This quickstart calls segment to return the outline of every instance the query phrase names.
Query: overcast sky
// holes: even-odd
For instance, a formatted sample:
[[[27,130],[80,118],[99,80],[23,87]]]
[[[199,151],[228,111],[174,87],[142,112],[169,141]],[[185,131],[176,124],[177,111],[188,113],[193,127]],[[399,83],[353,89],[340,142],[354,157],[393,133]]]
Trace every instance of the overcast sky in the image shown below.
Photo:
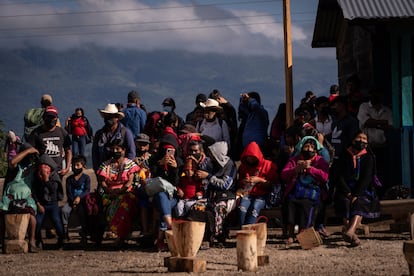
[[[192,0],[163,1],[145,0],[36,0],[8,1],[0,0],[0,47],[16,48],[32,45],[61,50],[93,43],[98,45],[119,48],[132,48],[142,50],[178,49],[199,52],[210,52],[226,54],[260,54],[283,55],[283,0]],[[293,56],[324,56],[335,57],[334,48],[324,49],[311,49],[311,44],[318,0],[291,0]]]

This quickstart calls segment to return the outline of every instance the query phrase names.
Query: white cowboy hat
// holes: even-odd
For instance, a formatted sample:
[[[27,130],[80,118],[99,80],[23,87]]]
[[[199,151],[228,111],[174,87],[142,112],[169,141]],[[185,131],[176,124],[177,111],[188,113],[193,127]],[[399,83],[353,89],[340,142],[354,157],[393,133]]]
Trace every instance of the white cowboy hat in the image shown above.
[[[210,98],[204,103],[201,102],[200,105],[202,107],[205,109],[220,110],[222,110],[222,107],[220,106],[218,101]]]
[[[119,111],[115,104],[107,104],[105,108],[106,109],[98,109],[98,110],[103,118],[105,115],[109,115],[112,114],[116,115],[121,118],[125,117],[124,116],[124,113]]]

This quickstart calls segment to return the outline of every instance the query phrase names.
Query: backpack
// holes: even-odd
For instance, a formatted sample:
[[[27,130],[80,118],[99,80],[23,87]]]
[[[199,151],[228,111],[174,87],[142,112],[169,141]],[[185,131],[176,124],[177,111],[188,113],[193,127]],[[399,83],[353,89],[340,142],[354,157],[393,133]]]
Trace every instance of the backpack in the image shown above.
[[[162,112],[157,111],[153,111],[148,114],[146,122],[144,127],[144,131],[143,132],[147,134],[150,137],[151,141],[159,137],[164,127],[163,118],[164,116]]]
[[[25,141],[27,141],[32,132],[37,128],[43,124],[43,118],[44,108],[32,108],[27,111],[26,112],[24,116],[24,135],[23,137]]]

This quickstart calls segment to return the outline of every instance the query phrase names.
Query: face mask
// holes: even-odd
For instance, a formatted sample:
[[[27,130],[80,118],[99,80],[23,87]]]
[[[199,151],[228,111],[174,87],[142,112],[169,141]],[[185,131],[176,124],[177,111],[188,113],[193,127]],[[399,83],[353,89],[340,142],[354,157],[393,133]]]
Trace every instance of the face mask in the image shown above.
[[[330,108],[328,107],[322,107],[321,112],[320,110],[321,114],[321,115],[326,116],[329,114],[330,110]]]
[[[307,151],[303,150],[301,153],[305,160],[308,160],[314,157],[315,156],[315,152],[313,151]]]
[[[147,152],[149,151],[147,150],[142,151],[139,149],[136,150],[136,155],[139,156],[140,156],[146,153]]]
[[[169,112],[172,112],[172,106],[164,106],[163,109],[163,111],[171,113]]]
[[[192,155],[196,160],[200,160],[201,156],[201,154],[199,153],[194,153],[196,154],[192,154]]]
[[[105,126],[110,127],[112,127],[115,123],[114,119],[112,118],[110,119],[104,119]]]
[[[74,167],[73,172],[75,175],[78,175],[83,172],[81,171],[84,169],[80,168],[75,168]]]
[[[116,160],[119,160],[117,159],[121,158],[122,154],[122,152],[112,152],[112,158]]]
[[[367,143],[364,142],[360,140],[356,141],[352,144],[352,147],[356,150],[360,151],[366,148],[367,147]]]
[[[51,129],[56,126],[57,122],[57,118],[51,119],[47,118],[49,119],[45,119],[45,124],[48,129]]]
[[[246,161],[247,166],[252,167],[257,167],[259,163],[259,161],[249,162]]]

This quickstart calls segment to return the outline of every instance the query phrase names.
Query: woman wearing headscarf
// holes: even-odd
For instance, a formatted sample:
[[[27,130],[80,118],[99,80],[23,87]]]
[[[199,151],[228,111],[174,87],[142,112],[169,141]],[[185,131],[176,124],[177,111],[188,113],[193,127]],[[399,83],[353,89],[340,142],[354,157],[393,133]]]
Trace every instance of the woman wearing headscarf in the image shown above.
[[[318,151],[322,148],[321,144],[312,136],[304,136],[296,146],[296,155],[290,158],[281,173],[281,178],[286,184],[283,197],[285,206],[285,210],[287,213],[287,230],[288,238],[286,242],[288,246],[294,242],[294,227],[297,223],[300,231],[308,228],[314,226],[319,200],[327,198],[327,189],[326,185],[328,178],[329,165],[324,158],[318,155]]]

